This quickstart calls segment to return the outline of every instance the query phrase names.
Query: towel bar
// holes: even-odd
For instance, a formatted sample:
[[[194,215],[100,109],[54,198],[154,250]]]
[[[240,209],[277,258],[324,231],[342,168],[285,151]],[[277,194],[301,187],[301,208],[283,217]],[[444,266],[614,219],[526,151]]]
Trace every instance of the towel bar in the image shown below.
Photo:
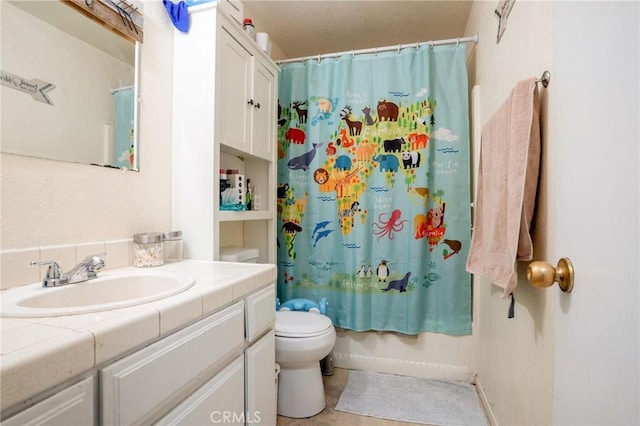
[[[541,79],[536,80],[536,83],[542,83],[543,87],[546,88],[547,88],[550,82],[550,72],[547,70],[545,70],[540,78]]]

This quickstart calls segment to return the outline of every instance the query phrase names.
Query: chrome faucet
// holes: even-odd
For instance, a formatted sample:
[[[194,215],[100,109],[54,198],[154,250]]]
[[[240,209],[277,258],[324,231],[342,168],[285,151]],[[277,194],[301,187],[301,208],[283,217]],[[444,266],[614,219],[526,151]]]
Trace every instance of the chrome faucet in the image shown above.
[[[34,261],[30,262],[32,266],[49,265],[46,275],[42,282],[42,287],[53,287],[82,282],[97,278],[97,271],[101,269],[105,266],[104,260],[105,252],[100,254],[90,255],[86,257],[77,265],[68,272],[63,273],[57,262],[53,261],[48,261],[42,262]]]

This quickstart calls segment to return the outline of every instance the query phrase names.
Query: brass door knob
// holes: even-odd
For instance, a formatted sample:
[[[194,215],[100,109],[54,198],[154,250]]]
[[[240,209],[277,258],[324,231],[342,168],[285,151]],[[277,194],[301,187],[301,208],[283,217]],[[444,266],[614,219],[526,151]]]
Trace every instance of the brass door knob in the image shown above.
[[[536,261],[529,264],[527,268],[527,279],[534,287],[545,288],[550,286],[557,281],[562,291],[567,292],[571,292],[574,284],[574,271],[572,263],[569,258],[563,258],[558,261],[557,267],[555,268],[549,263],[541,261]]]

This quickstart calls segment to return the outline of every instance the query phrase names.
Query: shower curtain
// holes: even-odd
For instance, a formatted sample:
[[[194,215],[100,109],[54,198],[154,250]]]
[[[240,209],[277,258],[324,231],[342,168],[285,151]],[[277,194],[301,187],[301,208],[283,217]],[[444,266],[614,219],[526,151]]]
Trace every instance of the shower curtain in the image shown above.
[[[375,54],[350,55],[283,65],[279,78],[278,127],[278,180],[277,197],[278,219],[278,298],[282,302],[295,298],[311,299],[316,302],[326,299],[327,313],[336,326],[357,331],[384,330],[413,334],[429,331],[457,335],[471,334],[471,301],[470,276],[464,269],[470,237],[470,182],[467,74],[464,44],[432,47],[428,45]]]
[[[133,135],[134,129],[133,121],[134,113],[134,92],[133,88],[118,89],[114,94],[115,116],[115,132],[114,155],[113,166],[124,168],[134,168],[135,164],[135,158],[134,139]]]

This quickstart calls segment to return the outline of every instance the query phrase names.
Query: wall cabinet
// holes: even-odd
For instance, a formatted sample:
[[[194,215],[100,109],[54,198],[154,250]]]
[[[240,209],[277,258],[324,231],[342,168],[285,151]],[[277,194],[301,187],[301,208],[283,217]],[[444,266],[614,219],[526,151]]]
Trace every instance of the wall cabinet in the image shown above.
[[[219,260],[221,246],[253,246],[259,249],[261,263],[275,263],[276,237],[276,162],[277,66],[238,25],[212,3],[189,8],[191,22],[189,33],[174,32],[174,76],[172,174],[172,228],[183,230],[184,254],[188,259]],[[220,199],[219,169],[236,169],[255,185],[256,209],[251,211],[221,211],[219,207]]]
[[[229,148],[236,149],[242,153],[248,153],[272,162],[275,144],[269,141],[269,136],[275,132],[275,121],[274,108],[276,104],[275,82],[276,76],[274,69],[250,52],[224,25],[221,32],[220,56],[223,63],[220,72],[220,88],[219,97],[221,106],[217,121],[220,125],[219,132],[219,143]]]

